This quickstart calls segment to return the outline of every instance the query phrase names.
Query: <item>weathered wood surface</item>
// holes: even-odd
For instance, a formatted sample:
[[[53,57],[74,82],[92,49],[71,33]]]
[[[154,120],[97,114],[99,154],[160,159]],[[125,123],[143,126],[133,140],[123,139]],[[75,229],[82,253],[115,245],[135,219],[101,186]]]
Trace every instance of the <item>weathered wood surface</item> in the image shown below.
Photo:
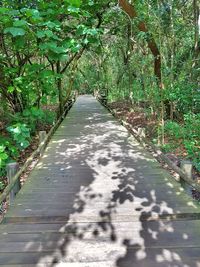
[[[91,96],[80,96],[67,116],[52,138],[42,158],[19,193],[0,227],[0,266],[11,267],[45,267],[49,266],[83,267],[130,267],[135,266],[144,267],[200,267],[200,208],[180,187],[149,153],[145,151],[131,135]]]

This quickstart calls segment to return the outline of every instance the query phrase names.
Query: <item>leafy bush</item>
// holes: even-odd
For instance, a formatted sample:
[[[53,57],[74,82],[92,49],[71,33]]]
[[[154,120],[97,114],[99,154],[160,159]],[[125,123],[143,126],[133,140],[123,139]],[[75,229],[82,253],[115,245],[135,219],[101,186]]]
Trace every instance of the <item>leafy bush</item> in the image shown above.
[[[181,125],[173,121],[167,121],[165,125],[165,132],[168,137],[170,140],[169,141],[168,148],[173,146],[172,145],[172,144],[177,147],[182,143],[187,153],[187,157],[193,160],[194,163],[197,169],[200,170],[200,126],[199,128],[200,122],[200,114],[197,114],[189,113],[184,115],[184,124]]]
[[[40,109],[38,109],[34,107],[30,108],[32,109],[27,109],[23,111],[22,115],[23,121],[25,121],[26,124],[29,125],[29,126],[34,133],[37,126],[38,122],[44,120],[44,112]]]
[[[5,176],[5,170],[6,164],[13,160],[17,160],[20,151],[24,150],[26,148],[30,145],[31,136],[31,132],[34,133],[36,129],[39,124],[52,124],[56,118],[56,113],[48,110],[44,111],[33,107],[32,109],[26,110],[22,113],[18,113],[11,117],[13,123],[9,127],[5,128],[10,135],[10,137],[0,136],[0,176]],[[4,187],[4,183],[0,180],[0,190]]]
[[[188,137],[192,138],[196,138],[200,139],[200,114],[197,114],[189,113],[184,115],[184,122],[186,130],[186,133]]]
[[[170,136],[172,138],[173,138],[177,140],[177,139],[184,138],[185,133],[185,129],[179,124],[173,121],[167,121],[165,125],[165,130],[166,134]]]
[[[36,130],[40,123],[41,124],[53,124],[54,120],[56,119],[56,115],[55,112],[51,112],[53,111],[39,109],[35,107],[32,107],[32,108],[24,110],[22,114],[20,114],[19,120],[21,123],[23,122],[30,127],[32,133],[35,133]]]
[[[167,144],[162,145],[162,149],[165,153],[169,153],[170,152],[174,149],[176,149],[177,145],[175,144],[169,143],[165,143]]]
[[[184,116],[185,127],[186,133],[186,137],[184,141],[184,145],[187,151],[189,159],[190,158],[192,158],[197,169],[200,171],[200,114],[197,114],[189,113],[185,115]]]
[[[0,145],[0,174],[3,174],[5,166],[6,166],[7,161],[9,157],[8,153],[6,151],[6,147],[4,145]],[[1,188],[1,183],[0,185],[0,190]]]
[[[0,170],[0,176],[6,175],[5,174],[5,168],[6,164],[12,160],[12,159],[16,159],[19,155],[19,152],[14,143],[12,140],[12,139],[6,137],[0,136]],[[0,186],[1,188],[1,184]]]
[[[9,137],[0,136],[0,176],[4,176],[5,174],[5,170],[6,164],[17,158],[19,155],[19,151],[24,149],[29,146],[30,136],[30,131],[25,124],[18,123],[7,127],[7,130],[11,135],[10,139]],[[3,182],[1,180],[0,183],[0,191],[3,186]]]
[[[5,176],[5,168],[6,164],[14,159],[16,160],[19,155],[19,152],[30,146],[31,134],[35,133],[36,130],[39,125],[51,124],[55,121],[56,117],[56,113],[52,111],[47,110],[43,111],[43,110],[32,107],[31,109],[27,109],[22,112],[24,113],[18,113],[9,118],[9,122],[10,126],[6,128],[7,131],[10,135],[10,137],[0,136],[0,176]],[[0,180],[0,191],[3,185]]]
[[[43,122],[47,124],[53,125],[53,124],[56,120],[56,112],[48,110],[43,111],[44,113],[44,115]]]
[[[7,126],[7,130],[11,135],[13,139],[16,143],[17,147],[21,150],[22,150],[28,147],[30,143],[30,130],[27,126],[26,124],[17,123],[15,124],[8,127]]]

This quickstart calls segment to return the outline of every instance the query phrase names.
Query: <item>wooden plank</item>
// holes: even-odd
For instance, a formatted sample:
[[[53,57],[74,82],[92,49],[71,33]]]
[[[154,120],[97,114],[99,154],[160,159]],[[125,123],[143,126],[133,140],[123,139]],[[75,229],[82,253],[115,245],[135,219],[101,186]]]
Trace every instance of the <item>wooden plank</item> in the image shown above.
[[[64,208],[68,208],[74,206],[76,206],[75,210],[76,209],[81,205],[75,204],[82,200],[81,199],[80,197],[73,197],[74,193],[67,193],[67,190],[66,193],[61,193],[56,195],[49,196],[46,194],[41,193],[41,197],[40,194],[34,194],[26,195],[26,197],[21,197],[16,200],[15,203],[13,203],[11,207],[18,208],[37,208],[41,206],[41,202],[47,206],[47,208],[55,208],[59,206],[59,205]],[[103,204],[105,208],[112,204],[116,202],[112,201],[111,197],[108,193],[102,197],[102,195],[100,194],[92,194],[88,197],[87,201],[87,205],[94,205],[100,208]],[[180,207],[183,205],[181,198],[177,199],[174,195],[173,197],[173,192],[169,191],[166,191],[166,195],[171,196],[171,200],[170,198],[166,203],[170,209],[171,204],[175,207]],[[131,209],[137,209],[137,208],[141,202],[139,201],[141,200],[135,199],[132,205],[129,205]],[[197,213],[199,212],[198,208],[198,204],[196,209],[194,205],[192,209],[191,207],[191,213],[193,208]],[[161,205],[163,204],[162,200],[158,200],[156,205]],[[68,198],[67,202],[65,197],[63,197],[63,194],[68,197]],[[126,194],[123,194],[119,197],[126,197]],[[190,202],[185,205],[186,207],[190,206]],[[115,205],[115,209],[116,208],[120,207],[120,205]],[[143,208],[141,207],[144,211],[145,210],[143,206]],[[141,191],[145,193],[145,190]],[[162,191],[164,193],[165,193],[163,189]],[[177,202],[174,204],[175,200]],[[148,201],[147,199],[146,204]],[[72,195],[72,197],[69,196]],[[184,196],[183,194],[182,197]],[[95,200],[95,204],[94,203]]]
[[[14,233],[2,232],[0,236],[0,252],[17,252],[26,251],[31,252],[38,251],[53,250],[57,245],[58,240],[70,239],[70,242],[78,240],[94,245],[95,243],[104,242],[113,242],[111,235],[109,223],[104,223],[104,227],[108,231],[104,231],[100,225],[94,224],[89,225],[87,224],[75,224],[63,226],[57,231],[46,232],[44,231],[39,231],[35,228],[36,232],[33,233],[29,232],[16,232]],[[199,237],[200,229],[200,221],[177,221],[170,224],[165,222],[164,224],[159,222],[144,222],[142,226],[142,231],[139,224],[127,223],[117,223],[113,225],[113,235],[116,235],[116,240],[118,239],[122,240],[127,236],[132,237],[132,244],[129,244],[129,248],[136,248],[141,242],[141,238],[138,234],[139,230],[147,234],[143,238],[145,248],[168,248],[191,247],[200,247]],[[33,245],[23,249],[29,242]],[[9,251],[9,243],[14,248]],[[44,246],[49,242],[48,247]],[[24,224],[25,229],[28,227]],[[193,229],[192,234],[190,229]],[[98,236],[96,233],[98,230]],[[57,242],[52,244],[51,242]]]
[[[99,250],[94,249],[93,252],[90,248],[91,253],[86,256],[88,257],[81,258],[77,248],[73,255],[77,258],[73,260],[64,255],[62,256],[57,253],[50,254],[41,252],[29,253],[4,253],[0,254],[0,265],[6,266],[7,265],[32,264],[36,264],[35,265],[43,261],[47,266],[51,266],[52,262],[57,262],[52,265],[61,263],[65,266],[78,266],[82,266],[86,267],[89,263],[96,267],[96,263],[106,264],[106,262],[115,263],[119,266],[134,266],[134,265],[142,267],[146,266],[151,267],[164,267],[171,266],[169,267],[180,266],[187,266],[192,267],[200,265],[199,248],[191,247],[193,248],[165,249],[146,249],[144,253],[142,253],[142,248],[140,251],[138,248],[134,249],[128,249],[126,253],[119,251],[119,246],[112,249],[104,248],[99,245]],[[108,266],[106,265],[100,265],[103,266]],[[118,266],[116,265],[110,265],[113,266]]]
[[[142,221],[140,222],[149,221],[157,221],[164,220],[168,221],[175,220],[199,220],[200,218],[200,214],[198,213],[184,213],[182,212],[174,214],[156,214],[158,213],[148,214],[150,213],[140,215],[138,211],[138,214],[134,214],[130,213],[126,214],[113,215],[113,218],[112,218],[114,222],[131,222],[129,221],[135,222]],[[60,214],[60,212],[56,212],[52,214],[47,214],[44,212],[36,215],[32,214],[27,214],[27,216],[6,216],[3,221],[4,224],[9,223],[48,223],[46,222],[53,223],[59,222],[67,223],[69,220],[69,214],[64,213]],[[80,216],[76,214],[78,217],[75,217],[75,222],[78,223],[96,223],[98,224],[109,219],[106,217],[101,217],[97,215],[96,216],[92,214],[91,215],[87,214]]]
[[[35,253],[39,252],[44,253],[48,252],[49,253],[54,253],[55,250],[58,249],[57,244],[57,242],[61,242],[66,239],[60,239],[58,240],[44,241],[40,241],[12,242],[4,242],[4,244],[0,244],[0,255],[4,253],[8,253],[12,251],[12,253],[19,253],[23,251],[25,253]],[[200,252],[200,244],[196,245],[194,244],[190,244],[184,245],[186,244],[181,244],[181,242],[177,242],[174,244],[167,243],[165,246],[155,245],[150,247],[146,246],[144,248],[145,250],[150,249],[170,250],[179,249],[181,248],[186,250],[186,248],[189,249],[199,249]],[[104,239],[102,242],[108,243],[111,242],[108,237],[108,239]],[[135,244],[134,249],[140,249],[140,245],[138,244],[139,245]],[[101,242],[100,238],[99,238],[95,240],[95,244]],[[68,247],[66,246],[67,247],[62,249],[63,252],[67,253],[67,251]],[[128,250],[133,249],[133,246],[128,248],[130,249]],[[139,238],[138,241],[136,238],[135,242],[139,242]],[[174,240],[175,239],[170,240],[173,242]],[[81,242],[85,242],[87,241],[83,241]],[[93,245],[92,243],[91,246]]]
[[[112,222],[112,226],[118,236],[118,231],[122,234],[126,234],[126,231],[130,235],[137,234],[139,230],[146,232],[148,228],[155,231],[156,235],[154,237],[150,231],[148,235],[158,241],[161,237],[166,242],[166,235],[169,235],[169,238],[173,238],[183,240],[189,245],[187,242],[198,239],[198,235],[200,231],[200,220],[181,220],[174,220],[170,222],[165,220],[153,221],[143,221],[142,226],[137,222],[133,220],[128,222]],[[94,229],[99,230],[100,233],[106,229],[109,236],[109,231],[111,224],[109,226],[109,222],[103,221],[99,224],[94,222],[76,223],[63,223],[65,222],[55,223],[46,222],[42,223],[32,223],[28,222],[26,223],[0,224],[0,234],[12,234],[19,233],[17,234],[30,233],[59,233],[74,233],[74,230],[87,232],[95,234]],[[191,233],[191,229],[193,230]]]
[[[0,234],[7,233],[13,233],[11,234],[18,233],[37,233],[46,232],[46,233],[59,231],[65,224],[61,223],[47,223],[49,222],[43,223],[25,223],[21,222],[23,223],[7,224],[1,224],[0,227]],[[1,239],[0,241],[1,243]]]
[[[78,262],[62,263],[64,262],[58,263],[60,267],[92,267],[100,267],[104,266],[109,267],[113,267],[113,262],[105,261],[101,261],[97,262],[88,262],[86,263],[82,262]],[[4,267],[45,267],[52,266],[49,264],[48,266],[46,263],[42,264],[39,263],[35,264],[25,264],[21,263],[23,264],[16,264],[8,265],[3,264]],[[1,263],[0,265],[1,267]]]

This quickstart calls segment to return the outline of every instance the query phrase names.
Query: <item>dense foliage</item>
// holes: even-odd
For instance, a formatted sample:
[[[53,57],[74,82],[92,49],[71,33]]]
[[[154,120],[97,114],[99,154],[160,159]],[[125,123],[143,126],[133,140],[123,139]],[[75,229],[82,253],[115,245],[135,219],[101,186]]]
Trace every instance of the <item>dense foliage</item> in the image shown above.
[[[77,67],[77,62],[86,48],[91,44],[98,42],[98,37],[101,33],[100,27],[101,21],[101,16],[99,8],[103,3],[101,5],[88,1],[71,0],[71,1],[58,1],[1,1],[0,8],[0,97],[2,105],[0,111],[2,133],[0,137],[0,175],[5,174],[5,164],[11,160],[16,160],[22,150],[26,149],[30,144],[31,138],[36,132],[38,123],[53,123],[55,116],[53,112],[49,112],[42,107],[51,104],[58,104],[58,117],[63,111],[63,107],[71,92],[73,83],[73,74]]]
[[[148,0],[124,1],[62,0],[44,1],[40,0],[28,1],[8,1],[1,1],[0,8],[0,95],[1,105],[0,112],[2,127],[2,133],[0,137],[0,165],[1,175],[5,170],[5,164],[12,159],[16,160],[21,150],[25,149],[30,144],[31,138],[37,131],[37,125],[43,122],[52,123],[55,119],[55,113],[46,111],[43,107],[50,104],[58,104],[58,117],[63,111],[63,107],[73,88],[82,93],[92,93],[95,89],[107,96],[108,101],[127,100],[132,102],[133,107],[142,106],[147,114],[152,114],[156,115],[158,139],[167,151],[175,144],[183,141],[188,157],[193,159],[198,167],[199,161],[199,149],[200,145],[199,130],[200,95],[199,86],[199,5],[197,0],[156,1]],[[165,134],[169,137],[169,144],[165,144]]]

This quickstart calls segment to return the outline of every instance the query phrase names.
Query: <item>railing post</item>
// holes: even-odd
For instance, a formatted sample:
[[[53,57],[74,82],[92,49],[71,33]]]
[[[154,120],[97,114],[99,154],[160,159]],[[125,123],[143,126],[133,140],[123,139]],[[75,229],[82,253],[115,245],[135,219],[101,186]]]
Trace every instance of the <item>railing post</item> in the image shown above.
[[[19,169],[19,164],[17,163],[10,163],[8,164],[7,164],[6,168],[8,181],[9,185],[11,183],[13,178],[18,171]],[[12,204],[14,200],[16,195],[19,191],[21,187],[20,182],[20,180],[18,179],[10,193],[9,197],[10,201],[10,204]]]
[[[95,88],[94,90],[94,97],[97,98],[98,96],[97,90]]]
[[[78,90],[75,90],[75,101],[76,99],[77,98],[79,94]]]
[[[146,129],[144,128],[139,127],[138,130],[138,135],[140,140],[142,141],[142,139],[146,137]]]
[[[192,167],[192,162],[188,160],[182,160],[180,166],[182,170],[188,177],[192,179],[192,169],[193,165]]]
[[[45,139],[46,137],[46,131],[39,131],[39,145],[41,145]],[[40,152],[40,156],[43,154],[44,150],[44,146],[42,146]]]

